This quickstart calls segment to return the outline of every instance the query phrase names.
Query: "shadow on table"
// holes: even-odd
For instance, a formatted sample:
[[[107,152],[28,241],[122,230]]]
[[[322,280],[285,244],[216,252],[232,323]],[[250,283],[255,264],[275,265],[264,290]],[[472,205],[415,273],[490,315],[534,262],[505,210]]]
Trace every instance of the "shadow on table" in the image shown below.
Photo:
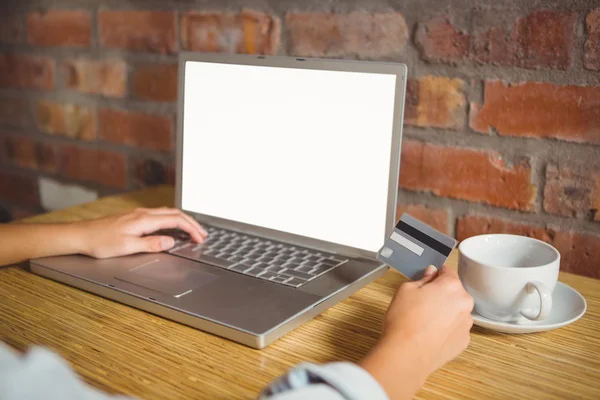
[[[17,264],[1,265],[0,266],[0,270],[11,267],[16,267],[28,272],[30,271],[29,261],[24,261],[22,262]]]
[[[508,335],[508,334],[495,331],[484,328],[477,326],[474,325],[472,328],[471,333],[476,333],[484,336],[493,337],[502,337]]]

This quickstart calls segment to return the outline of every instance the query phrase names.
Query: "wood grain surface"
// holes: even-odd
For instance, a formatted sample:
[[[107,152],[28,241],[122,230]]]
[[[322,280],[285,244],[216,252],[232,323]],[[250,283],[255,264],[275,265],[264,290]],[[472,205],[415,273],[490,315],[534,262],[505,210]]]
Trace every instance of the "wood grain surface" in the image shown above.
[[[405,279],[393,271],[263,350],[255,350],[235,343],[34,275],[19,267],[0,268],[0,340],[22,350],[33,344],[47,346],[66,358],[83,378],[92,385],[108,392],[128,394],[143,399],[253,399],[265,385],[295,364],[305,361],[320,363],[338,360],[359,361],[377,341],[384,313],[394,291]],[[582,292],[588,303],[587,313],[577,323],[549,332],[524,335],[507,335],[474,328],[470,347],[457,359],[431,376],[416,398],[430,399],[600,399],[600,281],[563,273],[559,280]],[[173,204],[173,190],[169,187],[159,187],[127,195],[105,198],[93,203],[31,218],[35,222],[62,222],[93,218],[128,211],[140,206],[149,207]],[[455,266],[457,259],[454,253],[449,263]]]

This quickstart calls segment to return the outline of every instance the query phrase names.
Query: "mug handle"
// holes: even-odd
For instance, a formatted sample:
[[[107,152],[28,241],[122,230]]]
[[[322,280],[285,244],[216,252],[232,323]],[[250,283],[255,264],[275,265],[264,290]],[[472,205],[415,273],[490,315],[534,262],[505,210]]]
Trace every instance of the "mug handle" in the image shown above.
[[[530,281],[526,286],[526,292],[531,294],[536,291],[540,298],[540,309],[538,314],[521,311],[521,314],[525,317],[530,320],[543,320],[549,316],[552,308],[552,294],[548,287],[539,281]]]

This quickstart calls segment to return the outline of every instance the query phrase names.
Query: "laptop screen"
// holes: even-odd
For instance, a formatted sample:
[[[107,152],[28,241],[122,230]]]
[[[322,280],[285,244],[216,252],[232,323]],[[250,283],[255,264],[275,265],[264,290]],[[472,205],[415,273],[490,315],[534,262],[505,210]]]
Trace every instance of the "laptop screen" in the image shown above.
[[[245,223],[374,252],[380,250],[385,234],[396,75],[386,74],[238,65],[188,61],[185,66],[182,177],[182,206],[184,210]]]

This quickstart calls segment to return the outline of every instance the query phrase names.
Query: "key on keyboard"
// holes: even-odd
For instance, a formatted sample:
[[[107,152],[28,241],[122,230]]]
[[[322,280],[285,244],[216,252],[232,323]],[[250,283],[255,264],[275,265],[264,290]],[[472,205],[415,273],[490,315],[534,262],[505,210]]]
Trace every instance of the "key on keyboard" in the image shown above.
[[[203,244],[196,244],[191,242],[189,236],[177,230],[162,231],[159,233],[173,236],[176,240],[176,246],[168,253],[232,271],[249,276],[293,287],[299,287],[316,278],[326,272],[348,261],[348,259],[335,255],[323,253],[245,235],[235,232],[210,226],[205,226],[209,236]]]

